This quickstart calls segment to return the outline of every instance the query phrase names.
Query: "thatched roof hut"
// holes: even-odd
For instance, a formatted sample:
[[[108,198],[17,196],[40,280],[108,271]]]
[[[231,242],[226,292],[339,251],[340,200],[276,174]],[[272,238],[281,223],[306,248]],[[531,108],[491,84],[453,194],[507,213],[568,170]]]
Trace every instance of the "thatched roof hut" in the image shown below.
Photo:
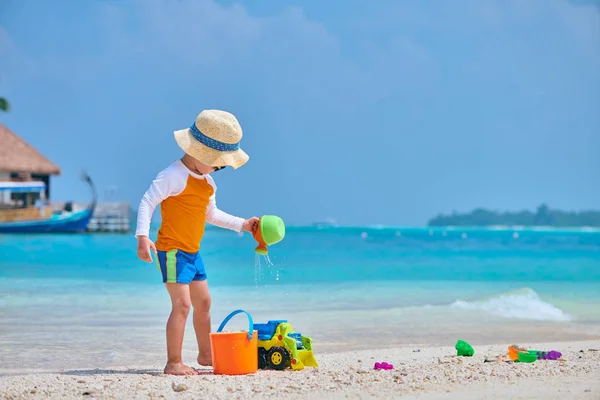
[[[49,160],[26,142],[15,134],[2,124],[0,124],[0,173],[26,173],[38,175],[60,175],[60,168]]]

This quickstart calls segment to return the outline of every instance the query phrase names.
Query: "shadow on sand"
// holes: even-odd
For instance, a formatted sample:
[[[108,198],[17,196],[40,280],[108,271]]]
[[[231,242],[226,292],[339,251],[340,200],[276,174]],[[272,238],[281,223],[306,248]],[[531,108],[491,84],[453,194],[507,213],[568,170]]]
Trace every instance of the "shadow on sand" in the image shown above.
[[[168,376],[164,374],[162,369],[92,369],[90,370],[73,370],[65,371],[61,372],[62,375],[79,376],[107,375],[150,375],[157,376],[161,375]],[[211,369],[197,369],[198,375],[213,375],[213,370]]]

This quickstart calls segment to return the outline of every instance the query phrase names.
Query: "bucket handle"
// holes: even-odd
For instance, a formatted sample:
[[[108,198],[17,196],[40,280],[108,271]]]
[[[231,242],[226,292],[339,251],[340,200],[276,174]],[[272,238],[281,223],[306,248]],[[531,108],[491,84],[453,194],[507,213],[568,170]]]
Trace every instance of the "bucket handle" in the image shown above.
[[[229,321],[232,317],[240,313],[245,313],[247,316],[249,321],[248,340],[252,340],[253,331],[254,323],[253,325],[253,320],[250,314],[247,312],[243,310],[239,309],[232,312],[224,319],[217,330],[217,332],[221,332],[225,326]]]

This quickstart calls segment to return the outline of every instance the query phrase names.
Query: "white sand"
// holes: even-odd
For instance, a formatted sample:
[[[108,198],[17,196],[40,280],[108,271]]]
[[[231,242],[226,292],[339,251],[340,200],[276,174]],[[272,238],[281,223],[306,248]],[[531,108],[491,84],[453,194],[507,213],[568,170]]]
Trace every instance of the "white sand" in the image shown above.
[[[0,399],[72,398],[123,399],[152,399],[157,398],[190,399],[275,398],[279,399],[384,398],[452,399],[509,398],[545,399],[600,399],[600,344],[600,340],[541,344],[518,343],[523,346],[541,350],[557,350],[563,353],[563,361],[538,361],[532,364],[495,362],[484,362],[485,358],[493,358],[507,352],[507,345],[475,346],[476,355],[472,357],[455,357],[455,350],[451,347],[418,348],[414,347],[341,353],[317,354],[319,368],[307,368],[302,371],[260,371],[256,374],[245,376],[214,376],[211,369],[203,369],[202,376],[186,377],[167,376],[161,373],[162,366],[145,367],[111,368],[104,370],[85,370],[42,372],[6,372],[0,375]],[[392,371],[373,370],[374,361],[386,361],[395,365]]]

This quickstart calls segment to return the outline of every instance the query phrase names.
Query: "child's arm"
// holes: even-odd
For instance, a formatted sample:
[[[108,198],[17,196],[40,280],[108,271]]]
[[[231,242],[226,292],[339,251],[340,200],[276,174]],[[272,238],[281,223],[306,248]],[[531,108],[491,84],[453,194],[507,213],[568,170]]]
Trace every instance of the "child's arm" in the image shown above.
[[[252,232],[258,222],[258,218],[254,217],[247,220],[236,216],[231,215],[219,209],[216,204],[216,186],[212,177],[207,176],[207,180],[213,187],[215,192],[210,198],[206,213],[206,222],[219,227],[239,232],[243,230]]]
[[[163,200],[181,190],[185,187],[185,183],[182,185],[177,175],[173,173],[169,168],[159,173],[143,196],[138,209],[137,224],[135,236],[138,238],[138,257],[145,261],[152,262],[151,248],[156,253],[156,248],[154,244],[149,238],[150,225],[153,213],[155,209]]]
[[[165,182],[163,174],[161,172],[153,181],[148,189],[144,194],[142,198],[138,209],[137,224],[135,236],[138,238],[143,237],[148,237],[149,235],[150,225],[153,213],[157,205],[163,201],[167,197],[165,193]]]
[[[232,230],[238,232],[242,231],[245,220],[239,217],[231,215],[217,208],[216,201],[216,197],[214,193],[210,198],[206,214],[206,221],[211,224],[223,228]]]

